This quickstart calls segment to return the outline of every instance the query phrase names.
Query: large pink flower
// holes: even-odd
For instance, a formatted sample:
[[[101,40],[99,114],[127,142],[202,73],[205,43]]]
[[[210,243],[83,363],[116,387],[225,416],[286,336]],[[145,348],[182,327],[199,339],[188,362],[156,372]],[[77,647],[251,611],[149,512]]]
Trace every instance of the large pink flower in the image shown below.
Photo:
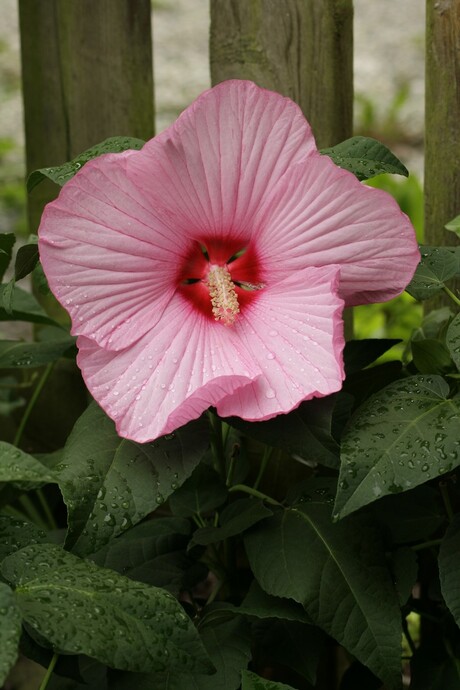
[[[115,421],[120,435],[142,442],[156,438],[199,416],[211,405],[223,416],[236,415],[247,420],[262,420],[288,412],[310,397],[327,395],[341,388],[343,335],[341,315],[344,302],[349,305],[386,300],[401,292],[412,276],[419,258],[412,226],[390,196],[365,186],[317,152],[311,131],[299,108],[290,100],[245,81],[227,81],[202,94],[171,127],[145,145],[141,151],[106,155],[89,162],[63,189],[57,200],[46,206],[39,232],[41,259],[52,290],[72,317],[72,333],[78,336],[78,362],[91,394]]]

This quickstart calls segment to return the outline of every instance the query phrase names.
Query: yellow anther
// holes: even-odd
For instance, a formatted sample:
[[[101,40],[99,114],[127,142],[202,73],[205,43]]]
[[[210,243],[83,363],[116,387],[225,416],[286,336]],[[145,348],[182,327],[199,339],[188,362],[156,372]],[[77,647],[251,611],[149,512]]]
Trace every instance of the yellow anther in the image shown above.
[[[219,266],[211,266],[207,278],[207,284],[211,300],[213,314],[216,321],[221,321],[224,325],[229,326],[233,325],[240,310],[234,283],[233,283],[229,272],[225,267]]]

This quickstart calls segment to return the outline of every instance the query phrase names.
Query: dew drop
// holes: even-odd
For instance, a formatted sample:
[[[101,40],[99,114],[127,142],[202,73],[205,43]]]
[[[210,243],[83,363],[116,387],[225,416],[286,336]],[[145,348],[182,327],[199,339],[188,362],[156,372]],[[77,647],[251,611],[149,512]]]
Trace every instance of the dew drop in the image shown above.
[[[271,399],[273,399],[275,396],[275,391],[272,389],[267,389],[265,393],[266,398]]]

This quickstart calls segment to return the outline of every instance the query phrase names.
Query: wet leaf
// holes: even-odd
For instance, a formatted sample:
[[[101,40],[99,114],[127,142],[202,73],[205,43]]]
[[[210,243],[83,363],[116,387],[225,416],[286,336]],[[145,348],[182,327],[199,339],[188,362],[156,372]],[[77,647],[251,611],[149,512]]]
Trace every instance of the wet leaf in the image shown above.
[[[415,339],[411,341],[411,346],[414,365],[421,374],[445,374],[453,369],[453,363],[449,351],[446,346],[438,340],[432,339]]]
[[[14,446],[8,443],[0,441],[0,482],[10,482],[57,483],[56,475],[40,462],[33,457]]]
[[[33,342],[29,343],[21,341],[7,340],[0,340],[0,368],[29,368],[40,367],[50,363],[56,361],[67,352],[74,349],[75,345],[75,339],[62,330],[62,334],[59,339],[42,342]]]
[[[439,554],[439,571],[441,590],[446,603],[454,618],[457,624],[460,625],[460,519],[460,515],[457,515],[449,527],[441,543]]]
[[[446,345],[454,362],[460,372],[460,314],[457,315],[450,324],[447,330],[446,337]]]
[[[47,324],[57,326],[56,322],[48,316],[34,297],[29,293],[11,283],[0,285],[0,321],[24,321],[34,323]],[[10,312],[5,307],[5,299],[10,306]]]
[[[384,145],[380,142],[371,138],[360,136],[355,136],[331,148],[322,149],[319,153],[329,156],[334,162],[338,166],[353,173],[359,180],[365,180],[384,173],[398,174],[407,177],[409,174],[407,169],[397,157]]]
[[[455,248],[440,247],[420,246],[421,261],[417,268],[414,276],[405,290],[417,300],[423,300],[431,298],[441,291],[445,282],[457,274],[459,270],[458,265],[459,260]]]
[[[292,687],[285,684],[264,679],[252,672],[243,669],[241,676],[242,680],[241,690],[294,690]]]
[[[448,400],[449,386],[440,376],[420,376],[406,378],[391,384],[370,398],[358,409],[342,439],[342,462],[334,511],[335,517],[342,517],[373,501],[386,495],[406,491],[450,471],[460,463],[460,441],[458,434],[460,415],[460,394]]]
[[[129,149],[140,150],[145,142],[139,139],[127,137],[111,137],[96,145],[86,150],[71,161],[59,166],[43,168],[33,171],[29,176],[27,182],[27,189],[29,193],[44,179],[47,178],[58,185],[62,186],[70,179],[89,161],[101,155],[109,153],[118,153]]]
[[[65,653],[83,653],[114,668],[139,672],[165,671],[172,668],[187,671],[211,672],[212,668],[193,625],[176,600],[165,591],[136,582],[70,554],[56,545],[42,544],[27,547],[8,557],[1,565],[1,572],[14,588],[17,605],[27,623],[57,649]]]
[[[151,443],[141,444],[120,438],[116,433],[114,424],[94,402],[78,420],[65,446],[61,463],[55,467],[59,474],[59,483],[68,511],[69,530],[65,546],[80,555],[87,555],[100,549],[111,539],[137,523],[160,506],[188,477],[207,451],[208,445],[208,425],[205,419],[194,421],[176,431]]]
[[[26,546],[33,544],[42,543],[48,540],[46,532],[35,525],[29,522],[6,515],[0,515],[0,562],[9,555]]]
[[[253,572],[262,588],[271,595],[290,598],[302,605],[314,623],[334,638],[392,688],[400,688],[400,652],[401,632],[400,609],[387,566],[384,549],[368,516],[354,516],[340,523],[331,523],[329,503],[312,502],[299,503],[291,509],[282,511],[254,527],[245,537],[246,552]]]
[[[0,686],[3,687],[10,670],[15,663],[18,655],[19,642],[21,631],[22,618],[21,613],[16,603],[14,594],[10,587],[2,582],[0,582],[0,613],[1,617],[0,634]]]
[[[171,495],[169,503],[172,513],[180,517],[190,517],[194,515],[202,516],[220,506],[226,501],[228,493],[225,484],[217,472],[211,466],[200,464],[193,471],[190,477]]]

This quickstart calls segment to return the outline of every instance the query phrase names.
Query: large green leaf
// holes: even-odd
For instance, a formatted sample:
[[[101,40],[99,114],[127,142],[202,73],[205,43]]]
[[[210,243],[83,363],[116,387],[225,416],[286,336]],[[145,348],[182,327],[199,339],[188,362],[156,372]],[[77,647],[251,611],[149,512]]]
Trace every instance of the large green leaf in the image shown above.
[[[81,555],[87,555],[100,549],[112,538],[138,522],[161,505],[188,477],[206,452],[208,445],[208,427],[205,419],[194,421],[176,431],[151,443],[141,444],[120,438],[116,433],[114,424],[94,402],[78,420],[65,446],[61,463],[55,468],[59,473],[59,483],[68,511],[69,529],[66,546]]]
[[[251,655],[249,631],[248,626],[243,620],[234,620],[217,625],[207,626],[201,631],[203,643],[217,671],[216,675],[189,674],[185,676],[179,673],[179,669],[163,674],[133,676],[129,674],[116,674],[109,678],[110,690],[130,690],[134,687],[138,690],[236,690],[240,687],[241,677],[241,671],[246,668]]]
[[[226,501],[228,492],[225,483],[217,472],[211,467],[204,464],[199,464],[193,471],[191,475],[170,497],[170,507],[173,514],[182,517],[190,517],[194,515],[203,515],[213,510],[221,505]]]
[[[407,177],[409,174],[407,169],[397,157],[384,145],[380,142],[371,138],[361,136],[357,136],[346,140],[335,146],[330,148],[322,149],[320,153],[328,156],[340,167],[351,172],[360,180],[368,179],[383,173],[399,174]]]
[[[29,193],[46,177],[58,185],[62,186],[70,179],[90,160],[107,153],[118,153],[129,149],[133,149],[137,150],[141,149],[145,142],[139,139],[128,137],[122,137],[118,136],[109,138],[94,146],[84,151],[71,161],[59,166],[43,168],[33,171],[29,176],[27,182],[27,189]]]
[[[21,341],[7,340],[0,340],[0,368],[30,368],[42,366],[57,360],[68,351],[74,348],[75,344],[75,338],[66,334],[63,330],[62,335],[59,339],[42,342],[33,342],[29,343]]]
[[[38,236],[32,236],[33,240],[22,246],[19,249],[16,256],[15,263],[14,277],[17,282],[31,273],[39,261],[38,244]]]
[[[446,603],[452,614],[457,624],[460,625],[460,515],[456,515],[453,521],[450,525],[441,543],[439,554],[439,571],[441,590]]]
[[[20,639],[22,618],[21,613],[16,603],[13,591],[5,584],[0,581],[0,614],[1,618],[0,631],[0,687],[3,687],[5,681],[11,668],[15,663],[18,655],[19,639]]]
[[[0,285],[0,321],[24,321],[33,323],[48,324],[56,326],[56,322],[47,315],[33,295],[10,283]],[[12,308],[8,309],[3,306],[6,300]]]
[[[10,554],[28,545],[40,543],[48,541],[46,533],[41,529],[32,523],[6,515],[0,515],[0,562]]]
[[[342,440],[342,463],[334,512],[336,517],[343,516],[385,495],[409,490],[458,466],[460,459],[460,440],[458,436],[460,417],[460,394],[448,400],[449,386],[440,376],[413,376],[391,384],[373,396],[360,407],[351,421],[347,431]]]
[[[165,591],[136,582],[70,554],[56,545],[41,544],[24,548],[3,561],[1,571],[6,580],[14,587],[17,605],[28,624],[60,651],[68,653],[83,653],[115,668],[140,672],[162,672],[172,668],[184,671],[208,673],[212,668],[193,625],[176,600]]]
[[[245,670],[241,673],[242,683],[241,690],[293,690],[292,686],[289,686],[285,684],[264,679],[252,672]]]
[[[189,521],[178,518],[164,517],[148,520],[135,526],[118,537],[109,541],[103,548],[91,556],[91,560],[102,566],[110,568],[133,579],[166,589],[172,593],[177,594],[184,588],[184,572],[195,564],[187,557],[185,553],[191,529]]]
[[[417,300],[423,300],[428,299],[434,296],[442,290],[445,282],[457,274],[459,269],[458,264],[459,259],[458,254],[455,248],[422,246],[420,247],[421,255],[421,261],[417,268],[414,276],[405,290]]]
[[[271,595],[291,598],[304,606],[311,619],[327,633],[333,637],[392,688],[400,688],[400,660],[401,622],[397,596],[391,581],[383,548],[380,544],[377,532],[365,517],[355,516],[335,525],[330,520],[330,505],[312,501],[299,503],[291,509],[282,511],[255,527],[245,537],[246,550],[252,570],[262,588]]]
[[[460,314],[458,314],[452,321],[449,325],[446,335],[446,344],[452,358],[460,372]]]
[[[231,418],[227,420],[230,424],[255,439],[272,446],[283,449],[290,454],[298,456],[312,462],[317,462],[332,468],[338,468],[339,447],[332,435],[333,413],[338,396],[332,395],[324,398],[316,399],[302,403],[297,409],[285,415],[280,415],[267,421],[259,422],[247,422],[238,418]]]
[[[40,462],[33,457],[14,446],[8,443],[0,441],[0,482],[16,482],[57,483],[56,475]]]

